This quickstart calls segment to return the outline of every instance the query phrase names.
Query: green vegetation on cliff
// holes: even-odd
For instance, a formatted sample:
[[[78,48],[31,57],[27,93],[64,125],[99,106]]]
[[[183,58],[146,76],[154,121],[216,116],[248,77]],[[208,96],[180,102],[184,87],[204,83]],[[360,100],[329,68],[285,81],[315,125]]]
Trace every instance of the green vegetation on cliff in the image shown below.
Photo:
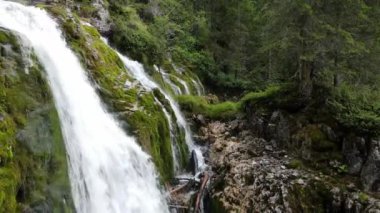
[[[352,1],[342,5],[340,1],[322,1],[318,2],[245,0],[237,2],[231,1],[194,1],[190,3],[172,0],[142,1],[136,0],[126,1],[119,0],[106,2],[113,24],[110,33],[110,42],[123,52],[147,64],[156,64],[165,67],[167,57],[171,57],[173,61],[198,74],[214,91],[236,95],[246,91],[256,91],[261,90],[272,84],[293,84],[293,94],[299,99],[290,99],[305,107],[317,101],[330,109],[331,115],[339,122],[348,128],[356,128],[365,133],[375,134],[379,126],[379,82],[380,44],[377,40],[380,30],[378,22],[380,15],[378,4],[370,1]],[[369,94],[364,98],[359,97],[364,93]],[[86,5],[86,1],[80,1],[81,5]]]
[[[97,30],[91,26],[81,25],[78,18],[73,18],[63,15],[59,15],[62,27],[70,45],[80,58],[94,84],[98,85],[98,91],[110,110],[116,114],[118,118],[126,122],[125,129],[135,135],[138,141],[145,151],[150,154],[164,182],[174,176],[171,138],[168,121],[160,105],[155,100],[153,92],[145,91],[141,85],[127,87],[125,82],[133,82],[135,81],[118,56],[115,51],[105,44]],[[180,152],[181,165],[185,167],[187,160],[187,148],[182,134],[177,134],[175,142],[185,151]],[[53,7],[47,9],[53,13],[58,9]]]
[[[245,107],[248,103],[252,104],[253,103],[263,101],[267,101],[272,99],[280,94],[281,87],[277,86],[271,86],[262,91],[256,92],[250,92],[243,96],[240,100],[236,102],[230,101],[221,102],[217,103],[209,103],[205,97],[186,95],[178,96],[177,100],[183,110],[194,113],[198,114],[202,114],[209,118],[214,119],[227,119],[234,118],[239,113],[244,113]]]
[[[28,59],[21,51],[25,51],[18,43],[18,38],[7,31],[0,29],[0,212],[46,211],[51,212],[73,212],[73,209],[64,142],[61,133],[59,120],[43,70],[32,54],[33,63],[29,68]]]

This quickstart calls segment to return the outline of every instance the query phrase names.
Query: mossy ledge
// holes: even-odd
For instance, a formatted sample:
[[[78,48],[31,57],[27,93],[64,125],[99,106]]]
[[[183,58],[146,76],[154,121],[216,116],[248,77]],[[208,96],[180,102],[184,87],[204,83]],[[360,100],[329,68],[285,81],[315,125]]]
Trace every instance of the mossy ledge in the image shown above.
[[[69,180],[65,148],[58,117],[50,91],[44,76],[43,68],[39,64],[36,57],[32,56],[33,63],[32,67],[26,67],[22,53],[22,49],[18,43],[18,37],[6,30],[0,28],[0,212],[74,212]]]
[[[248,102],[257,102],[269,99],[274,96],[278,94],[281,90],[281,86],[272,86],[262,91],[248,93],[242,97],[239,101],[234,102],[232,101],[228,101],[215,103],[211,103],[204,97],[189,95],[185,95],[177,96],[177,100],[183,110],[190,113],[201,114],[211,119],[216,119],[227,120],[236,117],[240,113],[244,113],[244,108]]]

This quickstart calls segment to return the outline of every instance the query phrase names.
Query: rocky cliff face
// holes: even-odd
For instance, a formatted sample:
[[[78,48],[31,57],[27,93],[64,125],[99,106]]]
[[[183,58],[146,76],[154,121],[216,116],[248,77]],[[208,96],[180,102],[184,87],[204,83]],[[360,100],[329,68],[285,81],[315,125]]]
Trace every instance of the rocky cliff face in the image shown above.
[[[354,133],[341,129],[337,126],[333,128],[324,123],[314,123],[301,118],[296,115],[292,115],[283,111],[275,111],[269,116],[262,116],[251,110],[248,117],[251,128],[259,136],[269,140],[274,147],[287,149],[301,160],[314,165],[313,167],[327,172],[331,172],[335,173],[334,168],[338,168],[342,172],[346,173],[359,179],[365,191],[379,193],[380,170],[379,139],[375,137],[371,137]]]
[[[230,122],[212,122],[200,128],[200,140],[209,145],[209,162],[212,168],[213,178],[211,183],[209,211],[214,212],[335,212],[375,212],[380,211],[380,201],[375,193],[371,193],[361,189],[360,184],[353,178],[344,174],[340,174],[338,165],[331,165],[332,169],[328,173],[306,165],[300,157],[308,159],[315,154],[305,148],[298,155],[289,150],[279,146],[278,141],[264,139],[258,136],[252,129],[251,122],[244,119],[238,119]],[[290,128],[282,117],[278,122],[261,128],[267,130],[268,126],[272,129],[278,129],[279,133],[275,131],[270,132],[279,138],[284,138]],[[280,116],[279,112],[275,112],[272,118]],[[285,125],[280,129],[278,125]]]

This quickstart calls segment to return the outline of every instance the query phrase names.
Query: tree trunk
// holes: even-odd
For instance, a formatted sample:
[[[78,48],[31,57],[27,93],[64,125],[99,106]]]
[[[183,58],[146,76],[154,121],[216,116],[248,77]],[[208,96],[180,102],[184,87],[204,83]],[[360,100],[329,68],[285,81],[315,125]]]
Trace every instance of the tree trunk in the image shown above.
[[[314,67],[312,62],[301,60],[300,64],[299,65],[299,81],[300,79],[299,88],[299,93],[302,97],[303,99],[307,100],[311,98],[313,87],[313,71]]]

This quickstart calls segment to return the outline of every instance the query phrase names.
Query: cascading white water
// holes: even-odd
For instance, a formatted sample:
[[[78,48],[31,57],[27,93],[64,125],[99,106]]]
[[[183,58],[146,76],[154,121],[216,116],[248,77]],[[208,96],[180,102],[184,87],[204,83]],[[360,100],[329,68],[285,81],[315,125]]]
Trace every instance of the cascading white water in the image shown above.
[[[28,39],[38,58],[45,68],[59,114],[68,154],[68,159],[73,196],[77,212],[92,213],[121,212],[169,212],[165,200],[158,188],[157,179],[153,165],[148,155],[143,152],[132,137],[126,135],[111,116],[103,108],[101,102],[94,89],[89,82],[78,60],[73,53],[67,46],[56,23],[48,15],[45,11],[37,8],[24,6],[20,4],[0,0],[0,26],[16,32]]]
[[[197,96],[198,95],[200,96],[204,94],[204,90],[202,84],[200,82],[193,79],[192,80],[192,81],[195,86],[197,92]]]
[[[186,82],[178,77],[176,76],[172,76],[181,84],[182,84],[185,90],[185,94],[188,95],[190,95],[190,91],[188,86]]]
[[[156,83],[152,80],[150,78],[143,68],[143,65],[136,61],[134,61],[123,55],[117,52],[119,56],[133,76],[147,89],[149,90],[153,89],[158,88],[168,101],[177,119],[177,124],[185,130],[185,137],[186,143],[189,149],[195,151],[197,155],[198,165],[198,170],[203,170],[205,167],[204,159],[199,147],[195,145],[192,138],[192,134],[190,128],[185,119],[185,118],[179,108],[179,107],[171,96]]]
[[[205,94],[205,90],[204,87],[198,77],[196,75],[196,79],[191,78],[191,80],[195,87],[197,92],[197,95],[201,96],[201,95]],[[174,69],[177,73],[182,74],[184,71],[184,69],[177,66],[172,62],[171,62]],[[187,85],[183,80],[182,79],[183,83],[181,83],[181,84],[185,83],[185,89]],[[188,89],[185,90],[189,91]],[[187,93],[190,94],[190,92]],[[180,78],[179,80],[181,80]]]
[[[162,75],[165,82],[165,83],[169,84],[169,85],[172,89],[176,95],[181,95],[182,93],[182,91],[180,87],[176,85],[170,80],[169,75],[170,74],[164,73],[159,73]]]
[[[172,122],[173,122],[172,117],[169,113],[165,108],[161,102],[155,98],[156,103],[158,103],[161,107],[169,124],[170,137],[172,142],[172,150],[173,161],[174,171],[179,171],[180,168],[178,160],[178,149],[175,143],[173,143],[174,140],[175,142],[175,133],[174,128]]]
[[[183,92],[179,86],[178,87],[175,83],[174,84],[170,78],[170,74],[164,71],[160,71],[163,69],[159,69],[156,65],[154,65],[154,69],[158,72],[159,72],[163,79],[165,83],[167,83],[172,89],[176,95],[182,95],[183,93]],[[189,90],[186,83],[182,80],[177,77],[175,78],[184,86],[186,94],[190,94]]]

